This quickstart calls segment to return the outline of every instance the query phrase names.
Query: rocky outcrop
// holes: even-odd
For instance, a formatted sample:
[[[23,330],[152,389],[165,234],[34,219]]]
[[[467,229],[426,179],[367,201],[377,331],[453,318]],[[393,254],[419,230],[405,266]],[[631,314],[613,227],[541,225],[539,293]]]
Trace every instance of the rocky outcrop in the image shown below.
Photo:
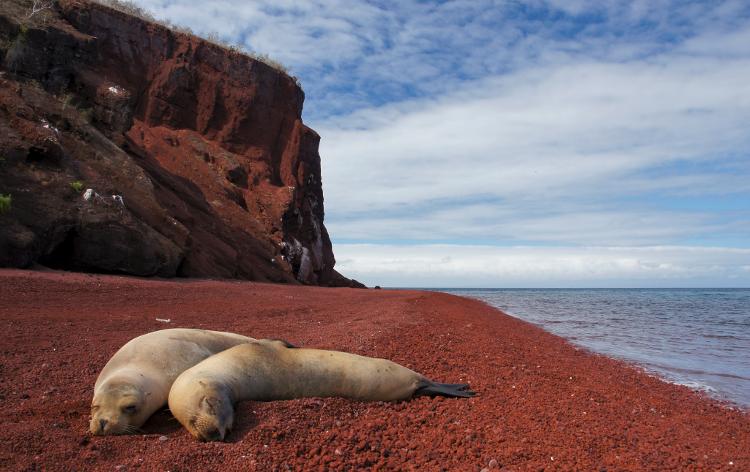
[[[37,263],[59,268],[145,275],[234,278],[327,285],[353,284],[335,271],[330,238],[325,230],[318,135],[301,121],[304,94],[292,77],[264,63],[199,39],[91,2],[62,0],[52,9],[27,18],[31,2],[12,0],[0,5],[0,194],[12,196],[11,209],[0,216],[0,265],[24,267]]]

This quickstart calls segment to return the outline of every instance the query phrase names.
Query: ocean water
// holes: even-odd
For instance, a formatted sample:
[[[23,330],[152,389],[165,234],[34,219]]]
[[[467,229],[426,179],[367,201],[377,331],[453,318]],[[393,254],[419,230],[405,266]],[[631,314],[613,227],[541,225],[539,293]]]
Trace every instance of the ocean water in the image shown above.
[[[635,363],[666,380],[704,391],[714,397],[732,402],[750,409],[750,289],[438,289],[445,292],[479,299],[511,315],[538,325],[592,351]]]

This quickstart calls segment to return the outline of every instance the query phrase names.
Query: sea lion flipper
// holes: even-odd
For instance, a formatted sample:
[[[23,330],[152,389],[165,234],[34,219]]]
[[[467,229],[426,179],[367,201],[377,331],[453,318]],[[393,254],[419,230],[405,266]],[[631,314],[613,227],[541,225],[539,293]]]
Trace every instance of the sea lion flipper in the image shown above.
[[[432,397],[437,396],[469,398],[477,394],[473,391],[469,390],[469,384],[446,384],[434,382],[425,379],[421,381],[413,396],[428,396]]]
[[[277,338],[272,338],[269,340],[273,341],[276,341],[282,343],[286,348],[293,349],[297,349],[300,347],[298,346],[293,344],[283,339]]]

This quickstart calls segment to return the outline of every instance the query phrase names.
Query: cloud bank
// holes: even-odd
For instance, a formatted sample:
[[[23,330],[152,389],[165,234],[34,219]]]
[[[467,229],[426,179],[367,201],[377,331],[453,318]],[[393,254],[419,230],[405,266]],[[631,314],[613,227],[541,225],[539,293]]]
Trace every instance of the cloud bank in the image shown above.
[[[418,282],[417,287],[485,288],[500,287],[518,288],[529,287],[676,287],[747,287],[750,282],[750,249],[664,246],[634,248],[630,247],[508,247],[456,245],[417,245],[408,247],[396,245],[344,245],[337,245],[337,257],[339,270],[372,286],[377,285],[389,287],[414,287],[414,281]]]

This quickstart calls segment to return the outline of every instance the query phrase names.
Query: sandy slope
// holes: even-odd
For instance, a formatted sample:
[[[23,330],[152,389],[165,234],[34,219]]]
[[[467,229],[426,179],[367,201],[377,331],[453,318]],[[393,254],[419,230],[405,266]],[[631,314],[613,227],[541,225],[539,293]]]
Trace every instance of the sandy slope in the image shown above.
[[[474,301],[437,293],[294,287],[230,281],[160,281],[78,274],[0,271],[0,314],[2,363],[0,367],[0,468],[14,470],[289,470],[373,469],[476,470],[491,466],[508,470],[750,470],[750,415],[705,400],[686,388],[663,383],[615,361],[581,351],[561,339]],[[438,380],[469,383],[480,395],[470,400],[421,399],[397,404],[356,402],[342,399],[309,399],[285,402],[245,403],[238,408],[238,424],[226,443],[203,444],[194,441],[166,412],[158,413],[145,427],[144,435],[98,438],[87,435],[88,408],[96,375],[116,349],[135,335],[167,327],[197,327],[232,331],[256,337],[279,337],[302,346],[335,349],[392,359]],[[169,325],[154,319],[171,318]]]

